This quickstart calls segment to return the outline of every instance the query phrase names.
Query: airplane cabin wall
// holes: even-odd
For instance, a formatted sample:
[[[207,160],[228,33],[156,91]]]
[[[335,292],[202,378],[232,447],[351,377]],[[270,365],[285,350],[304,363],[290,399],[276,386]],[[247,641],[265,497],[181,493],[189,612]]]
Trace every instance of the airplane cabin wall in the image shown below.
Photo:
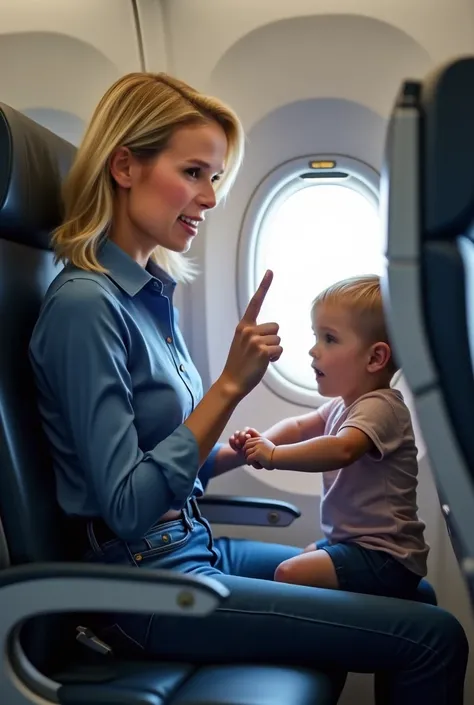
[[[176,302],[180,309],[183,331],[207,386],[221,371],[240,314],[237,291],[239,237],[244,213],[259,183],[277,166],[298,156],[336,153],[359,159],[378,171],[381,165],[387,119],[401,81],[407,77],[421,78],[434,66],[450,58],[474,51],[474,7],[471,0],[402,0],[381,3],[374,0],[340,0],[337,5],[329,0],[224,0],[84,0],[74,3],[61,0],[0,0],[0,58],[2,69],[0,98],[77,145],[99,98],[116,78],[133,70],[168,71],[198,88],[226,100],[240,115],[247,134],[247,154],[235,187],[224,205],[209,215],[191,251],[203,272],[192,285],[178,288]],[[279,472],[259,473],[249,468],[237,470],[211,482],[209,492],[280,498],[297,504],[304,514],[286,530],[222,527],[227,534],[303,545],[319,536],[319,477]],[[427,524],[427,536],[432,548],[428,574],[437,591],[441,604],[460,618],[474,646],[474,628],[467,597],[441,516],[426,450],[414,417],[420,456],[420,513]],[[277,395],[263,383],[237,409],[223,436],[247,423],[261,429],[290,414],[305,412],[306,408]],[[372,702],[370,678],[352,676],[340,703]],[[474,702],[474,668],[471,662],[465,702]],[[402,378],[399,386],[410,402],[410,394]],[[289,232],[288,253],[294,257]],[[289,291],[299,284],[288,282]]]
[[[164,0],[164,9],[170,31],[170,71],[200,88],[227,101],[242,118],[247,135],[247,152],[242,172],[225,205],[210,215],[196,254],[204,272],[186,297],[184,310],[189,343],[205,381],[215,380],[222,369],[239,315],[236,281],[240,230],[246,207],[263,178],[283,162],[301,155],[342,154],[360,159],[379,171],[381,165],[387,119],[402,79],[423,77],[434,65],[474,50],[474,8],[469,0],[452,3],[428,0],[382,3],[371,0],[337,3],[296,0],[290,4],[285,2],[194,2],[190,0]],[[281,472],[263,473],[237,470],[210,483],[210,493],[273,497],[294,502],[303,512],[302,518],[286,530],[222,527],[222,533],[305,545],[319,536],[319,476]],[[474,627],[468,598],[441,514],[423,439],[419,430],[409,390],[402,379],[399,385],[412,410],[419,451],[420,470],[419,511],[427,525],[427,539],[431,546],[428,577],[436,588],[440,603],[459,617],[474,644]],[[307,410],[276,395],[268,386],[260,385],[239,406],[221,438],[225,441],[233,430],[249,424],[263,430],[280,419]],[[371,679],[352,676],[340,704],[358,701],[371,702]],[[466,691],[466,703],[474,698],[474,668],[471,662]],[[289,295],[298,282],[288,282]]]

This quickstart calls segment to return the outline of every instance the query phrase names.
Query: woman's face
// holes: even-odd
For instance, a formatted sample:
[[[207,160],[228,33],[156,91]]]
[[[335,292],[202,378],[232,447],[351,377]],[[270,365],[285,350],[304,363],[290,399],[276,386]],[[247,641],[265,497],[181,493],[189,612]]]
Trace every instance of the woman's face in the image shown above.
[[[112,174],[120,187],[118,209],[120,223],[117,223],[117,211],[114,217],[114,232],[118,241],[136,259],[145,264],[154,248],[159,245],[173,251],[183,253],[188,251],[207,210],[216,206],[215,183],[224,169],[228,145],[224,129],[215,122],[202,125],[182,127],[175,131],[165,150],[154,159],[146,161],[134,157],[125,147],[118,151],[112,163]],[[128,243],[123,242],[126,233]],[[135,247],[135,255],[129,250]]]

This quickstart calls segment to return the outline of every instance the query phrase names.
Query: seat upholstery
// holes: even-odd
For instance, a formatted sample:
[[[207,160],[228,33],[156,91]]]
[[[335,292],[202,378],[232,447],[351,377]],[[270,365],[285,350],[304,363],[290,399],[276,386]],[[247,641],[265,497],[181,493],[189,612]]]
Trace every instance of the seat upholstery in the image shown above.
[[[474,138],[474,57],[463,57],[439,67],[421,82],[404,82],[391,116],[382,182],[387,238],[388,269],[385,285],[387,313],[398,355],[414,395],[414,399],[450,536],[474,605],[474,378],[473,371],[474,331]]]
[[[60,561],[68,558],[66,548],[67,525],[56,503],[54,477],[36,406],[35,390],[27,355],[28,343],[45,291],[58,270],[49,247],[50,234],[61,218],[60,185],[74,157],[74,147],[8,106],[0,104],[0,513],[12,565]],[[199,666],[169,663],[109,662],[90,664],[79,662],[73,627],[79,623],[74,615],[69,619],[59,616],[37,617],[22,630],[23,646],[29,658],[40,671],[47,674],[61,673],[60,701],[64,703],[120,703],[124,705],[152,704],[183,705],[259,705],[270,702],[274,705],[326,705],[336,702],[342,683],[314,671],[266,666]]]
[[[60,207],[57,187],[74,155],[74,148],[63,141],[51,143],[44,139],[41,127],[5,106],[0,107],[0,314],[1,327],[0,364],[0,413],[2,421],[0,428],[0,509],[12,564],[57,559],[61,535],[61,518],[55,501],[54,484],[48,454],[37,411],[32,376],[26,353],[32,328],[37,317],[42,298],[56,272],[52,255],[48,248],[48,232],[55,224]],[[55,180],[42,177],[49,172]]]
[[[107,688],[93,684],[89,686],[64,685],[59,692],[60,702],[69,705],[82,705],[86,702],[102,705],[120,703],[128,705],[329,705],[335,702],[334,684],[328,679],[313,680],[306,669],[290,668],[275,666],[212,666],[200,668],[186,664],[129,664],[120,664],[120,673]]]

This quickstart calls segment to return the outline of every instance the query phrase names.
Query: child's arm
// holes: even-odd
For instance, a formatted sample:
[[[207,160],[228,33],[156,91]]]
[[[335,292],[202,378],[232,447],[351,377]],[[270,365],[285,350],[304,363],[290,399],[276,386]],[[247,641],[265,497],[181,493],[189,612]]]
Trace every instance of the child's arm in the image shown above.
[[[229,440],[231,447],[238,451],[244,447],[246,441],[249,437],[256,438],[262,436],[270,441],[275,445],[294,444],[323,435],[325,427],[325,421],[319,411],[314,411],[307,414],[286,419],[275,424],[261,434],[253,428],[246,428],[242,431],[236,431]]]
[[[249,464],[259,463],[263,468],[272,469],[293,470],[303,472],[323,472],[333,470],[350,465],[373,448],[373,443],[365,433],[353,427],[346,427],[335,436],[325,436],[292,444],[278,445],[263,437],[251,438],[246,440],[244,451]]]
[[[299,416],[289,418],[276,424],[263,433],[262,435],[276,445],[280,446],[284,444],[296,444],[323,435],[325,428],[325,420],[318,410]]]

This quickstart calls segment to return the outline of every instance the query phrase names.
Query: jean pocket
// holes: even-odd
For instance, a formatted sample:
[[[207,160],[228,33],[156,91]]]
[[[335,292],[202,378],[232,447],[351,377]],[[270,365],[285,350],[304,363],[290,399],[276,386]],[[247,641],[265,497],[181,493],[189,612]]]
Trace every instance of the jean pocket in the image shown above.
[[[141,565],[145,564],[150,560],[165,554],[173,552],[183,547],[189,541],[191,534],[190,529],[180,520],[176,521],[170,522],[152,528],[140,541],[127,543],[127,546],[131,556],[137,565]]]

